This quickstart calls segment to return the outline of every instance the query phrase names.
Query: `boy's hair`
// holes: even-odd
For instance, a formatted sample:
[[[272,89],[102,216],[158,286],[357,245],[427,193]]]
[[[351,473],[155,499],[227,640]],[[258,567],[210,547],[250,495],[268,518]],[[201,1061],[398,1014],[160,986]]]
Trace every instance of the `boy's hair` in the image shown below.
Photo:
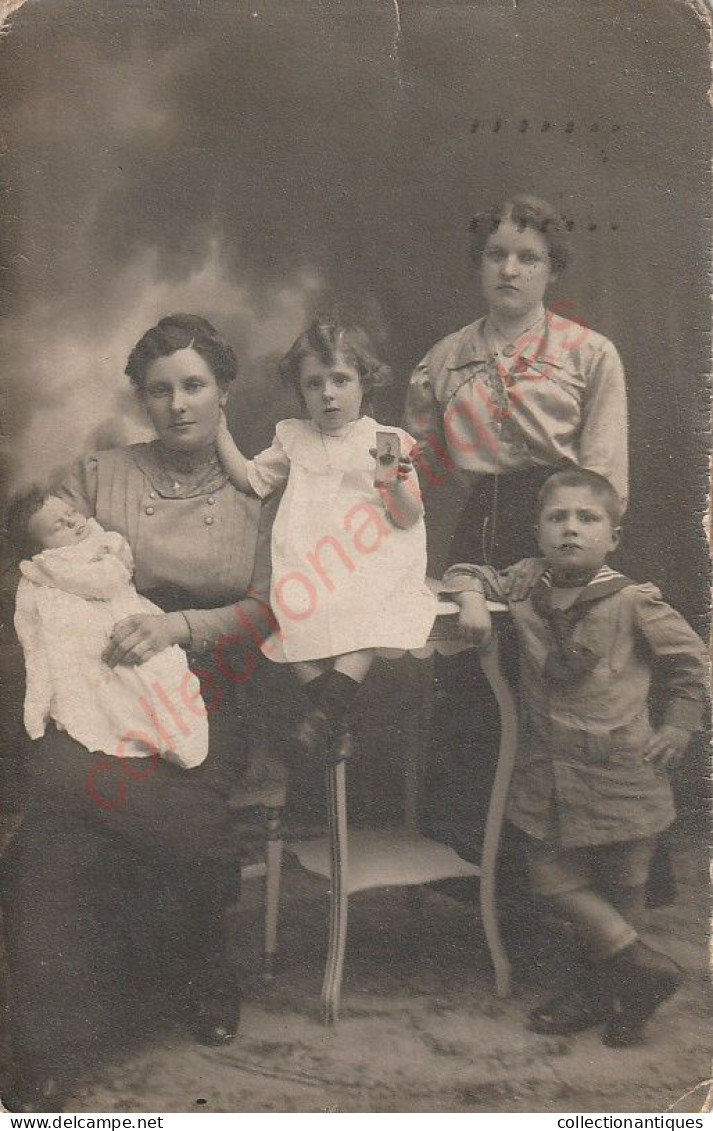
[[[43,506],[52,493],[47,489],[34,485],[11,500],[6,510],[4,523],[6,537],[10,550],[19,561],[32,557],[41,548],[30,535],[28,528],[29,521]]]
[[[368,335],[358,327],[343,325],[336,319],[318,318],[296,340],[280,362],[278,372],[281,379],[295,387],[300,394],[300,373],[303,360],[309,356],[315,356],[323,365],[333,365],[339,355],[357,371],[363,391],[367,395],[374,389],[387,385],[391,380],[391,370],[376,357]]]
[[[506,199],[498,206],[477,214],[470,222],[469,229],[471,236],[471,256],[477,264],[489,238],[503,222],[509,220],[522,231],[528,228],[539,233],[547,245],[552,269],[559,274],[565,269],[569,258],[570,250],[565,222],[549,203],[537,197],[523,194]]]
[[[593,471],[576,467],[572,467],[553,474],[546,479],[538,494],[536,506],[536,515],[538,519],[549,498],[554,491],[562,487],[578,487],[585,488],[598,498],[604,507],[614,528],[620,525],[625,510],[624,505],[613,487],[605,477]]]

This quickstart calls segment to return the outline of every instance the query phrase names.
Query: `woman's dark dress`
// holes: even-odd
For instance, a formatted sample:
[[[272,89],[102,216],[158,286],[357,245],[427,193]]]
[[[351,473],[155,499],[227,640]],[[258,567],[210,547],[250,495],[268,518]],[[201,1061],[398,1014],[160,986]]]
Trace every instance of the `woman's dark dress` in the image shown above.
[[[224,912],[239,890],[240,848],[228,796],[246,761],[246,688],[255,663],[255,639],[269,631],[269,520],[261,521],[260,503],[236,492],[221,472],[187,498],[166,484],[154,443],[99,453],[77,464],[60,493],[80,510],[127,537],[135,557],[135,586],[166,610],[185,609],[192,635],[191,663],[201,680],[210,723],[210,754],[202,766],[188,772],[160,760],[139,761],[92,754],[54,727],[27,748],[23,822],[2,863],[2,900],[10,978],[10,1023],[19,1068],[42,1076],[71,1077],[105,1055],[112,1046],[187,1008],[224,973]],[[252,636],[251,652],[240,638]],[[190,711],[183,705],[183,718],[189,726]]]

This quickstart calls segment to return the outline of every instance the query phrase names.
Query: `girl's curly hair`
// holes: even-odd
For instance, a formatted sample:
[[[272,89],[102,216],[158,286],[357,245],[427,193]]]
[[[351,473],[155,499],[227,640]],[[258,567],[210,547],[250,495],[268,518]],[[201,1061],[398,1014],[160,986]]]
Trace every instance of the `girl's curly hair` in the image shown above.
[[[367,395],[377,388],[383,387],[390,383],[392,376],[391,370],[375,356],[369,336],[358,327],[345,325],[336,319],[318,318],[296,340],[280,362],[278,369],[279,376],[285,383],[293,385],[299,394],[302,361],[309,356],[316,357],[323,365],[334,365],[338,357],[342,358],[357,371],[363,391]]]

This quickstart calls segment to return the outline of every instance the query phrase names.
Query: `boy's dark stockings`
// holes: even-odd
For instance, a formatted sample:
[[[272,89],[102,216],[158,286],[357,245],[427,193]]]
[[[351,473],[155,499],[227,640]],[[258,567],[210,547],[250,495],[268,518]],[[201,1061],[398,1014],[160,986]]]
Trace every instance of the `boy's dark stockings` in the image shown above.
[[[351,754],[351,743],[346,722],[361,687],[360,682],[341,672],[333,669],[321,674],[307,684],[305,690],[313,706],[302,721],[298,734],[299,743],[307,753],[316,758],[336,762],[344,759]]]

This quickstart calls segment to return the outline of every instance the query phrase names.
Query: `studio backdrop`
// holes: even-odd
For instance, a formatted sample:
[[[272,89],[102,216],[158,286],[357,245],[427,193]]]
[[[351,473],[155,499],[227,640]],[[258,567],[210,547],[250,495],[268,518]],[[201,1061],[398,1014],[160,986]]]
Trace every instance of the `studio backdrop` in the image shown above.
[[[3,194],[0,333],[5,489],[50,477],[82,451],[148,436],[122,374],[129,347],[158,316],[179,309],[203,312],[232,340],[240,359],[243,380],[229,412],[239,440],[250,454],[268,443],[276,421],[296,409],[275,375],[275,362],[316,312],[338,309],[369,328],[397,378],[376,408],[384,422],[399,421],[408,374],[432,342],[485,312],[467,246],[469,217],[511,192],[532,192],[553,202],[569,221],[574,255],[552,296],[559,310],[613,339],[624,359],[630,398],[631,502],[621,563],[634,577],[652,579],[700,630],[706,621],[708,581],[703,519],[706,503],[709,343],[709,36],[696,5],[672,0],[359,0],[159,0],[138,4],[80,0],[27,0],[5,26],[0,77]],[[435,558],[448,533],[434,511],[428,517]]]

